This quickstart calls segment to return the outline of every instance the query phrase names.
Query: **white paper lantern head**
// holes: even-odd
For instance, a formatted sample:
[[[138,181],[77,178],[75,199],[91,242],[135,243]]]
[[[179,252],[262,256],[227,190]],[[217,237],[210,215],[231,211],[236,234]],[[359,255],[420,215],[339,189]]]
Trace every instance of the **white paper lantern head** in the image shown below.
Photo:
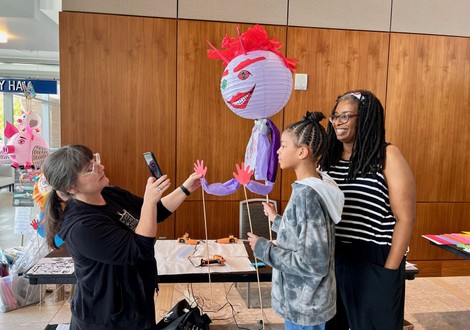
[[[222,43],[224,50],[218,50],[209,43],[213,49],[208,51],[209,58],[222,60],[226,66],[222,77],[220,86],[223,99],[229,108],[237,115],[248,119],[268,118],[279,112],[286,104],[290,97],[292,90],[292,72],[295,68],[295,60],[286,58],[279,50],[283,45],[275,39],[270,40],[264,28],[256,24],[241,35],[238,29],[238,38],[230,38],[227,34]]]
[[[223,74],[221,81],[221,91],[224,101],[230,109],[237,115],[247,119],[251,119],[268,118],[279,112],[285,105],[289,99],[292,91],[292,74],[278,55],[269,51],[260,50],[247,53],[247,55],[241,55],[232,60],[227,66]]]

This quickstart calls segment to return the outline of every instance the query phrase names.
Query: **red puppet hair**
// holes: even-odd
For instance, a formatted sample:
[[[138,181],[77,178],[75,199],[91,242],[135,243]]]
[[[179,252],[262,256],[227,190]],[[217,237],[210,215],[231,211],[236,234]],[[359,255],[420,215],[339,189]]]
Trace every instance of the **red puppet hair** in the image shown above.
[[[282,59],[288,69],[289,68],[292,72],[296,67],[295,59],[286,58],[279,50],[282,46],[282,43],[278,41],[276,37],[271,40],[263,27],[259,25],[255,25],[248,29],[245,33],[239,34],[236,38],[232,38],[227,34],[221,43],[224,50],[217,49],[208,42],[213,49],[207,51],[208,55],[208,58],[222,60],[225,66],[236,57],[251,51],[262,50],[270,51],[278,55]]]

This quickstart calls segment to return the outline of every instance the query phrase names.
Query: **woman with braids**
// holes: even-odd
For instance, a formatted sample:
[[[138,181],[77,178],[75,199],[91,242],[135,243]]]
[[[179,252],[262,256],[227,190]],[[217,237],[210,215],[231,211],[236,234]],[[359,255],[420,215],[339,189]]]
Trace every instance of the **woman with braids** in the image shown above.
[[[416,199],[414,177],[407,163],[397,147],[385,142],[384,110],[380,101],[370,91],[361,90],[348,92],[338,97],[329,120],[328,130],[329,142],[328,151],[322,159],[321,166],[336,182],[345,195],[345,203],[341,222],[336,225],[336,274],[338,289],[338,313],[332,321],[328,322],[327,329],[340,330],[344,329],[361,330],[369,329],[392,330],[402,329],[404,317],[405,256],[410,241],[415,220],[415,205]]]
[[[72,317],[69,329],[103,330],[156,329],[154,298],[157,282],[157,270],[154,255],[154,246],[157,229],[157,222],[163,221],[184,201],[188,194],[198,188],[201,175],[192,174],[183,185],[164,197],[161,196],[170,186],[170,181],[165,174],[160,179],[148,178],[143,199],[117,187],[110,186],[99,157],[84,145],[69,145],[59,149],[47,157],[43,167],[44,175],[52,190],[48,195],[45,208],[45,216],[47,228],[47,243],[55,249],[54,237],[56,233],[63,239],[74,262],[77,285],[71,304]]]
[[[264,203],[264,212],[273,223],[272,229],[278,233],[276,243],[248,232],[249,242],[255,256],[273,267],[272,292],[272,309],[285,320],[285,329],[296,329],[319,330],[324,329],[326,321],[332,318],[336,311],[336,287],[334,271],[334,251],[335,247],[334,226],[341,218],[344,196],[332,178],[317,169],[320,160],[327,147],[327,134],[320,122],[325,116],[321,112],[307,113],[304,118],[286,128],[281,137],[281,145],[278,152],[280,168],[295,170],[296,180],[292,185],[292,194],[282,216],[277,214],[272,204]]]

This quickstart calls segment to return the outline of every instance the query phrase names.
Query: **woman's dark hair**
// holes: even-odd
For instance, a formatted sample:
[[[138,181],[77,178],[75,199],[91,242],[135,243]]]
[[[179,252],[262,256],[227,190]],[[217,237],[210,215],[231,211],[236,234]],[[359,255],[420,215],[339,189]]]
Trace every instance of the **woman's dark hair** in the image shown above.
[[[327,140],[328,142],[327,134],[324,127],[319,122],[326,117],[322,112],[307,112],[305,116],[301,120],[290,125],[284,130],[293,134],[298,145],[306,145],[309,149],[314,159],[318,162],[327,149]]]
[[[343,101],[350,101],[356,105],[358,114],[357,120],[356,135],[352,151],[347,179],[352,180],[359,176],[370,172],[375,173],[383,168],[385,160],[385,150],[387,144],[385,140],[385,120],[384,109],[379,99],[372,92],[365,90],[353,90],[339,96],[332,111],[332,115],[335,114],[339,103]],[[322,169],[328,171],[330,167],[336,165],[341,158],[343,149],[343,144],[337,139],[334,128],[330,121],[327,127],[329,143],[328,151],[322,159],[321,165]]]
[[[66,200],[74,197],[67,191],[75,186],[79,173],[87,166],[93,158],[93,153],[88,147],[81,145],[69,145],[61,148],[49,155],[45,161],[43,168],[44,177],[51,188],[50,192],[47,196],[44,209],[46,230],[46,239],[49,246],[56,249],[57,247],[54,240],[56,234],[60,228],[62,221],[63,208]]]

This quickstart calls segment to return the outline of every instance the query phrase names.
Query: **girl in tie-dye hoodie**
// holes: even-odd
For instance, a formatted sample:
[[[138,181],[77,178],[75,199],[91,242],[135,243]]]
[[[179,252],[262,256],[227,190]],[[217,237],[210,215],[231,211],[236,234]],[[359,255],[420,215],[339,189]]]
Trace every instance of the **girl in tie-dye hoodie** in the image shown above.
[[[280,169],[294,169],[296,174],[296,180],[292,185],[292,194],[282,216],[277,214],[271,204],[264,203],[264,210],[269,219],[273,222],[272,229],[277,232],[277,242],[272,242],[253,233],[248,233],[250,244],[256,257],[273,267],[272,292],[272,309],[286,321],[286,329],[304,329],[319,330],[324,329],[325,323],[336,314],[336,288],[334,264],[335,224],[340,221],[344,200],[344,195],[333,180],[327,174],[317,170],[318,163],[327,146],[327,135],[320,121],[325,117],[321,112],[307,113],[303,119],[289,126],[283,133],[281,139],[281,146],[278,150]]]

